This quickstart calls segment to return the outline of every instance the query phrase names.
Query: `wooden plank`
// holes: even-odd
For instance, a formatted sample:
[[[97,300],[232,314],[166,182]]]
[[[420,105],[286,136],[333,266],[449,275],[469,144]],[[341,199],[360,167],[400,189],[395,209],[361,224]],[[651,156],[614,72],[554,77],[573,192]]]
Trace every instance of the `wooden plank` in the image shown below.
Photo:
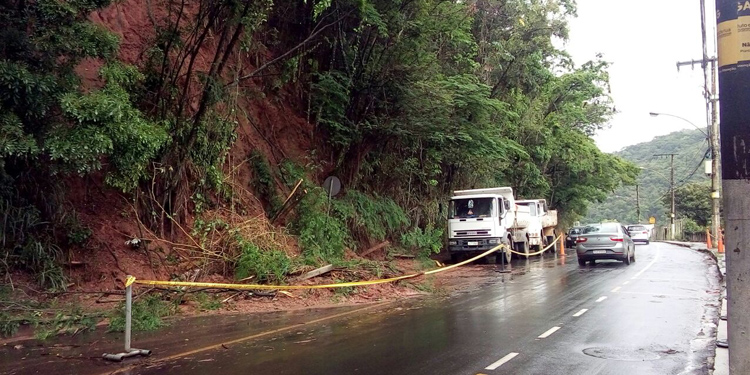
[[[301,276],[299,280],[306,280],[332,271],[334,267],[333,267],[332,263],[327,265],[319,268],[309,272]]]
[[[376,251],[389,245],[390,245],[390,241],[385,241],[372,247],[365,251],[361,254],[359,255],[362,257],[366,256]]]

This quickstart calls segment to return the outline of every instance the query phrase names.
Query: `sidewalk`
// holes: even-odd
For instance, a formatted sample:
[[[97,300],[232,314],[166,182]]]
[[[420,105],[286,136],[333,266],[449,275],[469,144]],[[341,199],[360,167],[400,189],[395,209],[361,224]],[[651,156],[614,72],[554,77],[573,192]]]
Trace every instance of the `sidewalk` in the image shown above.
[[[707,249],[706,243],[687,242],[667,241],[664,242],[671,244],[690,248],[694,250],[704,252],[713,257],[716,261],[721,279],[722,289],[722,303],[720,316],[727,316],[726,287],[724,279],[726,274],[725,254],[719,252],[715,249]],[[715,351],[714,368],[711,373],[714,375],[729,375],[729,349],[716,347]],[[720,319],[717,330],[717,340],[722,340],[727,341],[727,321]]]

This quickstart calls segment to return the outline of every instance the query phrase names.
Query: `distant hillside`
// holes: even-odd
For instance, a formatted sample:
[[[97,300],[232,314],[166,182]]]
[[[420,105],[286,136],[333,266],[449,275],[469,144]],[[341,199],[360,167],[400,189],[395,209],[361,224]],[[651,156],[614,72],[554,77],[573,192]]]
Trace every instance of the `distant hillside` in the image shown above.
[[[708,144],[703,133],[697,130],[684,130],[655,138],[651,141],[630,146],[614,154],[634,163],[642,169],[638,181],[640,188],[641,221],[646,222],[650,216],[657,217],[657,223],[665,223],[668,219],[667,215],[669,208],[662,203],[661,198],[669,194],[670,172],[670,161],[668,156],[654,156],[660,154],[676,153],[674,162],[675,166],[675,185],[678,187],[690,182],[705,181],[710,179],[704,172],[703,162],[708,148]],[[605,202],[591,205],[584,221],[593,222],[602,220],[613,219],[623,222],[636,222],[636,186],[628,186],[616,190]]]

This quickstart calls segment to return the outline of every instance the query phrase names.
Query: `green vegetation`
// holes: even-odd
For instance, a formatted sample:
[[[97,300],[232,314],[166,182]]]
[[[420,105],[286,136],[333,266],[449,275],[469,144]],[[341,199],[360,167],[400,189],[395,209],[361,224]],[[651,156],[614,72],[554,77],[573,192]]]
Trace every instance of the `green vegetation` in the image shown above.
[[[70,2],[9,0],[0,5],[0,201],[4,237],[0,251],[0,275],[5,276],[13,269],[29,270],[45,288],[64,289],[67,281],[58,263],[67,247],[83,247],[95,232],[72,218],[66,181],[82,178],[106,181],[105,188],[124,194],[148,232],[166,238],[183,235],[183,223],[191,223],[201,246],[190,245],[207,265],[219,261],[239,279],[254,276],[261,282],[282,283],[293,262],[275,243],[251,236],[245,224],[213,217],[209,210],[249,206],[239,198],[250,186],[270,217],[279,210],[282,195],[277,182],[290,186],[304,176],[306,192],[288,224],[298,239],[304,263],[343,262],[347,248],[353,251],[385,239],[424,258],[442,249],[446,197],[456,188],[513,186],[521,197],[546,198],[565,224],[584,216],[590,203],[601,201],[620,186],[634,183],[639,169],[619,157],[600,152],[589,137],[604,127],[615,110],[609,94],[608,65],[600,56],[579,66],[552,42],[568,38],[567,21],[577,13],[573,0],[453,2],[440,1],[344,0],[310,1],[303,6],[292,0],[228,1],[197,0],[186,13],[183,1],[167,0],[160,15],[133,65],[119,61],[119,37],[91,21],[90,13],[110,5],[108,0],[82,0]],[[308,118],[310,132],[303,166],[286,159],[284,143],[275,138],[285,114]],[[237,158],[232,150],[241,123],[250,125],[274,155],[267,155],[250,139],[251,150]],[[323,172],[339,175],[346,189],[330,203],[318,180]],[[256,100],[286,111],[273,119],[265,115]],[[253,181],[230,181],[240,167],[253,173]],[[82,68],[96,70],[98,77],[79,77]],[[145,299],[140,309],[160,309],[156,305]]]
[[[42,303],[24,298],[13,298],[14,295],[9,287],[1,286],[0,292],[0,336],[9,337],[14,335],[23,324],[33,327],[35,339],[44,340],[60,334],[73,334],[94,329],[95,325],[104,318],[105,314],[98,312],[86,312],[79,305],[71,303],[61,303],[54,299]]]
[[[410,231],[406,232],[401,235],[401,243],[407,248],[417,252],[421,257],[426,258],[433,254],[439,253],[443,247],[443,229],[435,228],[430,223],[428,225],[424,230],[418,227],[414,228]]]
[[[251,154],[250,159],[255,177],[253,181],[254,190],[257,195],[265,204],[266,213],[270,218],[279,209],[282,203],[276,191],[274,178],[271,169],[265,156],[256,150]]]
[[[279,250],[262,250],[254,244],[241,239],[239,242],[241,253],[237,261],[235,269],[235,279],[241,280],[254,275],[259,282],[268,282],[279,283],[283,281],[285,276],[289,273],[291,264],[290,258],[283,252]]]
[[[691,129],[676,132],[655,138],[651,141],[627,147],[615,154],[643,169],[638,179],[642,222],[646,223],[649,217],[655,217],[657,225],[663,225],[669,222],[669,213],[671,205],[670,186],[670,158],[666,156],[658,157],[654,155],[660,154],[677,153],[674,160],[677,211],[677,217],[689,217],[704,227],[710,217],[710,195],[705,184],[709,179],[704,173],[703,164],[708,147],[704,134],[697,130]],[[633,223],[637,222],[636,207],[636,186],[617,188],[603,203],[592,206],[585,220],[593,222],[614,219],[622,222]]]
[[[132,305],[132,329],[135,331],[149,331],[157,329],[167,325],[163,318],[174,314],[176,310],[175,305],[162,299],[162,296],[154,294],[155,295],[146,295],[135,300]],[[109,331],[114,332],[123,332],[125,327],[124,302],[111,313],[109,327]]]
[[[677,217],[689,219],[692,225],[687,230],[693,233],[701,231],[700,229],[710,225],[712,212],[711,199],[711,191],[710,182],[702,182],[690,183],[675,189],[675,210]],[[661,202],[666,206],[671,206],[671,197],[664,197]]]
[[[213,295],[210,295],[204,292],[200,292],[195,294],[195,299],[198,304],[199,308],[204,311],[208,311],[215,310],[219,309],[222,305],[220,299]]]

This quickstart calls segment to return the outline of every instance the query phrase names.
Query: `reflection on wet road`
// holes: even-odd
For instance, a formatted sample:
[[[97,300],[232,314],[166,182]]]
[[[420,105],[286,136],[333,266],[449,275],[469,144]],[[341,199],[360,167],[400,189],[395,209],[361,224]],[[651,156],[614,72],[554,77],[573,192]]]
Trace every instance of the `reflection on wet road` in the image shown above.
[[[307,316],[298,314],[267,315],[266,330],[256,320],[238,332],[238,327],[221,329],[227,332],[212,332],[204,328],[181,327],[195,342],[181,348],[148,347],[158,353],[147,364],[102,366],[100,373],[118,371],[129,374],[707,374],[705,362],[710,350],[714,319],[717,319],[718,283],[715,268],[705,255],[660,242],[637,247],[637,262],[630,266],[618,262],[601,262],[594,266],[579,267],[574,255],[513,262],[514,275],[498,273],[497,279],[480,290],[455,296],[375,306],[362,311],[337,311],[340,316],[331,319],[315,313]],[[139,342],[148,345],[149,337],[138,337]],[[300,325],[300,322],[320,319],[316,323]],[[202,328],[206,338],[194,337]]]

